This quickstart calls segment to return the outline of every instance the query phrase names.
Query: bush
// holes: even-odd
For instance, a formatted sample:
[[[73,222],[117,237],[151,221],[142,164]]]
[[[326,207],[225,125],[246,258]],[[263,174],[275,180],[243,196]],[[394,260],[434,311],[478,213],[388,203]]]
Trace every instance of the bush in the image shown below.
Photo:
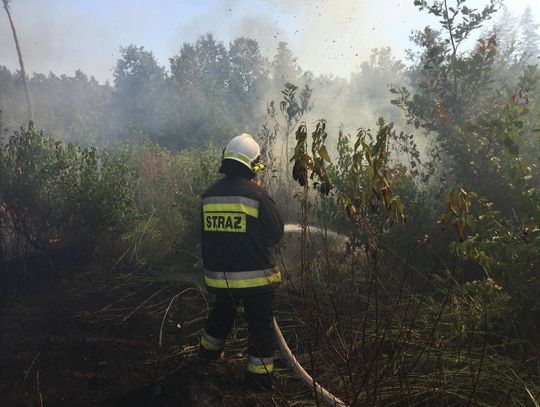
[[[120,259],[129,259],[139,266],[157,271],[163,275],[180,270],[185,271],[185,264],[197,266],[199,262],[200,197],[205,188],[218,176],[217,171],[219,152],[215,148],[184,150],[176,155],[149,142],[135,147],[133,153],[138,175],[135,191],[138,211],[134,227],[123,236],[128,247]]]
[[[108,154],[101,154],[97,149],[64,145],[39,131],[30,123],[28,127],[16,131],[0,149],[0,221],[2,253],[5,259],[60,247],[69,248],[88,255],[93,254],[107,235],[119,235],[133,221],[134,209],[133,173],[128,152],[119,150]]]

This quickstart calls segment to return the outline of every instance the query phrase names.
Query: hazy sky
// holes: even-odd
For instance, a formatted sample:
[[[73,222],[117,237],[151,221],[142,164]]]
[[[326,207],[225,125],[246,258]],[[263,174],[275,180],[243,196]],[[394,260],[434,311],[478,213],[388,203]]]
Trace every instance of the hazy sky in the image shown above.
[[[371,48],[390,46],[399,58],[410,44],[408,38],[411,29],[418,29],[432,22],[413,6],[413,0],[158,0],[151,1],[131,0],[11,0],[11,8],[23,50],[28,72],[50,72],[72,74],[78,68],[102,81],[112,78],[113,67],[119,56],[119,47],[131,44],[141,45],[152,51],[162,65],[168,67],[168,58],[178,53],[183,42],[192,42],[201,34],[212,31],[218,39],[226,43],[242,35],[257,39],[265,56],[272,56],[279,41],[287,41],[302,67],[318,73],[331,74],[347,78],[367,56]],[[17,57],[6,15],[2,7],[0,11],[0,65],[7,65],[11,70],[18,67]],[[540,0],[507,0],[506,4],[513,14],[520,15],[527,5],[534,11],[536,22],[540,22]],[[468,0],[470,4],[479,8],[484,4],[484,0]]]

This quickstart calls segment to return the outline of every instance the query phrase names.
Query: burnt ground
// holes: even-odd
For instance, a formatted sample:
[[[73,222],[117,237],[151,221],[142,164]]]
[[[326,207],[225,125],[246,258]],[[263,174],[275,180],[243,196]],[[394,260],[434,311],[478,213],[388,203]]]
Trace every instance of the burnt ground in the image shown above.
[[[294,405],[293,399],[298,397],[298,384],[282,363],[278,370],[274,395],[258,394],[246,390],[243,385],[244,353],[245,343],[240,339],[231,341],[224,360],[206,366],[195,358],[199,333],[202,328],[206,313],[206,299],[201,291],[187,283],[173,284],[155,281],[134,272],[112,270],[108,267],[94,265],[84,267],[75,272],[69,269],[46,282],[36,283],[9,303],[0,316],[0,406],[251,406]],[[182,291],[177,300],[173,300],[164,324],[161,348],[159,344],[161,327],[166,311],[173,298]]]

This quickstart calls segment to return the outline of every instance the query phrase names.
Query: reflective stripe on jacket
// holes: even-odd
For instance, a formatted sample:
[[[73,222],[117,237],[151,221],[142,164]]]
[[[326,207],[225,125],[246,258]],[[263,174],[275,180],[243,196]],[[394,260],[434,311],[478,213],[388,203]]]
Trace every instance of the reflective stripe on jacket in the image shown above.
[[[237,289],[259,287],[265,286],[269,284],[277,283],[281,281],[281,273],[274,268],[270,269],[235,272],[218,272],[205,270],[205,282],[207,286],[215,288],[226,288]]]

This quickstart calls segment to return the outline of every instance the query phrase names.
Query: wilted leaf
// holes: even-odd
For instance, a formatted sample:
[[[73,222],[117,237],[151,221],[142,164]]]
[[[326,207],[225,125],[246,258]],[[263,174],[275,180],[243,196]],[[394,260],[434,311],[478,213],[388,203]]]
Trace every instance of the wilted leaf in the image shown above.
[[[456,224],[458,232],[460,238],[460,242],[464,240],[464,235],[465,223],[463,219],[461,218],[459,219],[457,219]]]
[[[321,146],[318,152],[321,157],[326,161],[330,163],[331,161],[329,155],[325,146]]]
[[[301,186],[305,186],[307,183],[308,179],[308,175],[307,160],[305,159],[300,159],[295,162],[292,172],[293,172],[293,179],[297,181]]]

